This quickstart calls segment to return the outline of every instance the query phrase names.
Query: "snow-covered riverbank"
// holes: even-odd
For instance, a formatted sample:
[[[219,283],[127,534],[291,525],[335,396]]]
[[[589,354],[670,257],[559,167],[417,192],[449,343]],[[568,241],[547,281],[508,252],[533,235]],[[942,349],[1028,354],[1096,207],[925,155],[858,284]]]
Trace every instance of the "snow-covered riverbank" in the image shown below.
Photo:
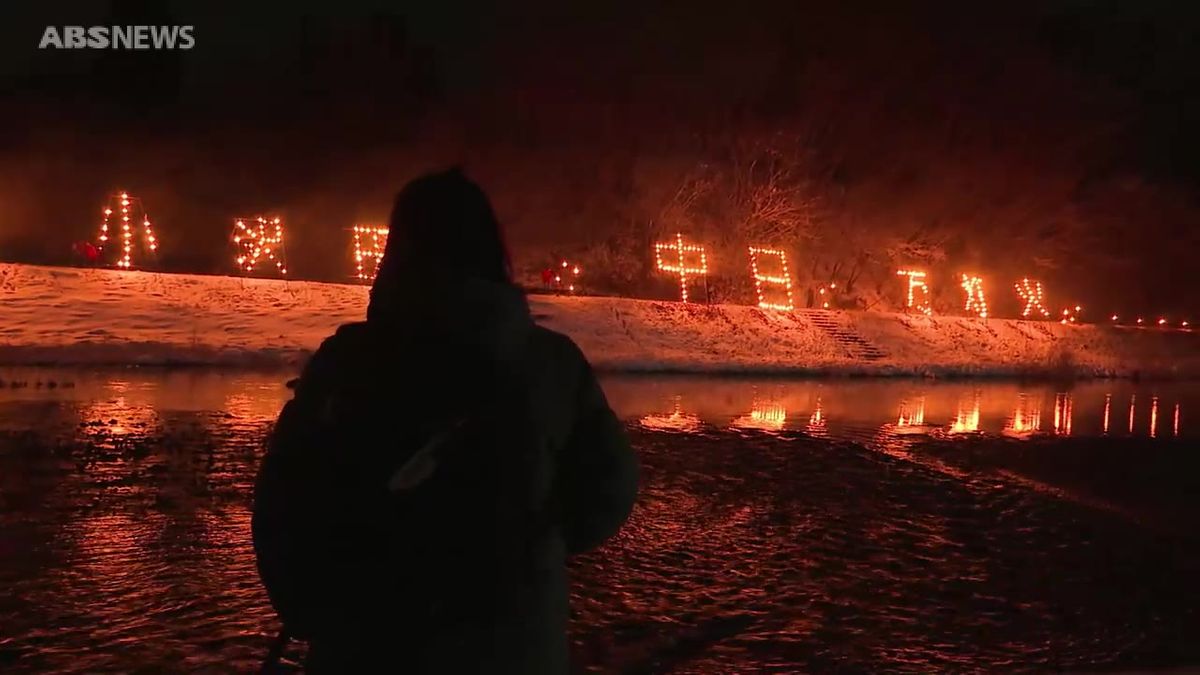
[[[570,335],[599,368],[616,371],[660,371],[734,373],[980,376],[1046,375],[1200,377],[1200,333],[1098,326],[1062,326],[1057,323],[914,316],[872,312],[774,312],[739,306],[703,306],[629,299],[531,296],[530,303],[538,322]],[[368,289],[354,285],[0,264],[0,364],[47,364],[279,366],[299,363],[339,324],[362,318]]]

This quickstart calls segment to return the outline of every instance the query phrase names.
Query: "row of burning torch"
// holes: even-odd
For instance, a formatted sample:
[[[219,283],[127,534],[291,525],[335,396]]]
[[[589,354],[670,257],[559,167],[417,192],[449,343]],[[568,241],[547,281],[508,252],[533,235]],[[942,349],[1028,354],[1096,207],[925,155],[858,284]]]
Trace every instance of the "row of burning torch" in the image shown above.
[[[113,194],[102,210],[103,218],[96,244],[88,249],[97,261],[111,251],[112,264],[121,269],[133,269],[137,238],[135,231],[140,223],[142,253],[151,256],[158,250],[158,243],[152,224],[140,199],[125,192]],[[268,273],[287,276],[284,223],[279,216],[235,218],[231,238],[235,248],[234,261],[239,271],[245,274]],[[389,231],[387,227],[372,225],[356,225],[351,228],[353,249],[354,273],[359,280],[371,281],[382,258]],[[580,267],[561,260],[561,269],[543,271],[543,280],[548,287],[576,292]]]

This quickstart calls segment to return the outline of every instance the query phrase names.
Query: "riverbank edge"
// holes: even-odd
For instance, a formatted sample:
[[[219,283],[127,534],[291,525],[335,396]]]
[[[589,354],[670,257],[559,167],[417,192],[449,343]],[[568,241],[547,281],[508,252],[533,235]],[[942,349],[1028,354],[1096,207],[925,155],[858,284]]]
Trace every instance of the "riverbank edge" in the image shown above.
[[[701,305],[625,298],[529,295],[529,303],[535,320],[572,338],[600,373],[635,375],[689,375],[766,378],[890,378],[1048,380],[1107,378],[1170,380],[1200,379],[1200,332],[1093,325],[1062,325],[1055,322],[862,312],[800,310],[781,312],[737,305]],[[368,292],[364,285],[0,264],[0,366],[119,367],[297,369],[337,325],[362,319]]]

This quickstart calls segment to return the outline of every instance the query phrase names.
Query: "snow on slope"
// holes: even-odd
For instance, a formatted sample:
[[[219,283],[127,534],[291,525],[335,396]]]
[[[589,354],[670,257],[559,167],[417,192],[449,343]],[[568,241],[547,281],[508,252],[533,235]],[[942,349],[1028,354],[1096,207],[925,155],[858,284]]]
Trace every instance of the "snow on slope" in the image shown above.
[[[1194,334],[994,319],[987,322],[958,317],[928,317],[866,312],[828,314],[837,325],[860,336],[884,353],[884,358],[863,362],[812,322],[809,312],[781,313],[740,306],[707,306],[617,298],[531,296],[530,305],[538,322],[570,335],[597,366],[605,370],[746,373],[803,373],[977,375],[1038,374],[1200,376],[1200,336]],[[0,264],[0,364],[194,364],[268,366],[298,363],[341,323],[362,319],[368,292],[365,286],[305,282]]]

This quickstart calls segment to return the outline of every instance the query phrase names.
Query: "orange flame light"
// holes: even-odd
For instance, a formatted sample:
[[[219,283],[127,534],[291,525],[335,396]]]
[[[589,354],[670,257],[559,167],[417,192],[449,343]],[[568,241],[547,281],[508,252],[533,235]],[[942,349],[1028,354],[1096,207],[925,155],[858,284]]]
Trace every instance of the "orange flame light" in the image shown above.
[[[772,402],[765,402],[756,398],[752,404],[752,408],[749,414],[736,418],[731,425],[736,428],[767,430],[773,431],[782,429],[786,422],[786,410],[781,404]]]
[[[357,276],[360,280],[371,281],[375,278],[380,260],[382,259],[389,231],[387,227],[357,225],[353,227],[354,255]]]
[[[143,229],[143,244],[145,249],[152,254],[157,248],[157,241],[152,229],[152,226],[141,200],[131,196],[126,192],[122,191],[111,196],[109,200],[102,209],[103,219],[98,240],[98,249],[103,251],[109,240],[110,220],[114,214],[113,204],[119,207],[120,215],[120,238],[122,246],[116,266],[123,269],[132,268],[133,233],[132,216],[140,212]]]
[[[660,242],[655,244],[656,265],[658,270],[678,274],[680,279],[681,295],[682,302],[688,302],[688,290],[687,283],[689,275],[696,276],[703,276],[707,274],[707,261],[705,249],[702,245],[684,244],[682,233],[677,233],[673,243]],[[689,267],[685,262],[686,253],[699,253],[699,266]],[[666,263],[662,255],[664,251],[675,251],[677,263]]]
[[[1060,393],[1056,394],[1054,416],[1054,430],[1055,434],[1064,435],[1071,435],[1072,431],[1072,425],[1073,409],[1072,398],[1069,393]]]
[[[1044,304],[1044,292],[1040,281],[1033,281],[1027,278],[1013,285],[1019,297],[1024,301],[1025,306],[1022,312],[1022,317],[1027,318],[1034,313],[1040,313],[1043,318],[1050,318],[1050,313]]]
[[[1155,438],[1157,435],[1159,398],[1153,395],[1151,404],[1149,434],[1151,438]]]
[[[564,282],[564,276],[572,280],[566,282],[567,291],[571,293],[576,292],[577,288],[575,281],[581,273],[581,269],[579,265],[573,265],[563,259],[560,264],[561,271],[555,274],[554,279],[555,284],[561,289]]]
[[[651,429],[676,431],[686,433],[696,433],[702,428],[702,422],[698,416],[684,412],[682,408],[680,396],[674,396],[673,401],[672,412],[668,414],[651,414],[643,416],[639,421],[643,427]]]
[[[1062,311],[1062,316],[1061,323],[1065,325],[1076,323],[1080,313],[1082,310],[1082,306],[1077,305],[1073,308],[1067,308]]]
[[[979,431],[981,413],[980,394],[976,391],[971,400],[970,404],[966,405],[960,399],[956,413],[956,417],[949,430],[950,433],[973,433]]]
[[[1041,422],[1041,401],[1020,393],[1018,403],[1006,427],[1005,431],[1011,434],[1018,435],[1031,434],[1039,431]]]
[[[287,275],[283,244],[284,240],[283,226],[280,218],[276,217],[269,220],[261,215],[253,219],[236,219],[233,240],[238,249],[235,261],[242,272],[253,273],[263,257],[274,264],[277,272],[281,275]],[[248,226],[246,220],[253,220]]]
[[[965,311],[986,319],[988,316],[988,309],[983,288],[983,282],[981,277],[962,274],[962,286],[966,294]]]
[[[816,436],[823,436],[827,434],[827,421],[823,413],[821,396],[817,396],[816,403],[813,413],[810,415],[806,430],[808,434]]]
[[[794,308],[792,286],[785,253],[781,250],[750,246],[749,251],[752,275],[755,282],[755,287],[759,308],[790,311]],[[775,275],[760,274],[758,260],[758,255],[771,255],[778,256],[780,263],[780,275]],[[786,294],[786,302],[780,303],[767,302],[764,295],[763,287],[764,283],[782,286]]]
[[[898,416],[897,427],[923,426],[925,422],[925,397],[922,396],[916,399],[915,403],[910,404],[908,400],[902,401]]]
[[[897,276],[908,276],[907,301],[906,307],[911,310],[914,309],[928,315],[932,315],[932,311],[929,305],[929,290],[925,281],[926,273],[921,271],[907,270],[897,270]],[[919,288],[922,292],[922,303],[916,303],[915,291]]]

